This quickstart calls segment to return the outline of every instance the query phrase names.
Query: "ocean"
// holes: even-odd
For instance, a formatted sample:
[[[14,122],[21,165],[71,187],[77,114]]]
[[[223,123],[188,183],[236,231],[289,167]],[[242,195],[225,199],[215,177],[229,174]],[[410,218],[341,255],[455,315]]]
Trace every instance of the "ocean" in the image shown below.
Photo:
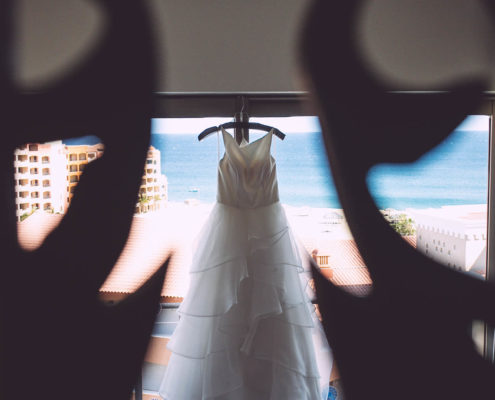
[[[439,207],[445,205],[486,204],[488,181],[488,154],[489,138],[488,131],[478,131],[456,130],[445,141],[414,163],[405,165],[378,165],[370,171],[367,183],[379,209],[392,208],[397,209]],[[276,158],[280,198],[283,203],[294,206],[341,208],[326,159],[321,134],[317,132],[287,134],[283,142],[274,136],[272,143],[272,155]],[[216,135],[211,135],[198,143],[197,133],[183,134],[160,134],[152,133],[151,144],[161,151],[161,169],[168,179],[168,201],[179,202],[192,198],[207,203],[215,202],[218,156]],[[64,141],[68,144],[95,143],[99,140],[93,136]],[[224,152],[221,136],[218,150],[221,158]],[[250,140],[260,138],[264,133],[253,133]]]
[[[484,204],[487,200],[488,166],[488,132],[459,130],[453,132],[444,142],[414,163],[405,165],[382,165],[374,167],[370,172],[368,178],[368,185],[378,207],[382,209],[389,208],[397,209],[439,207],[445,205],[474,204]],[[274,136],[272,144],[272,155],[276,158],[280,197],[283,203],[296,206],[341,208],[330,173],[320,132],[289,134],[283,142]],[[192,134],[152,134],[152,145],[161,151],[162,172],[167,175],[169,201],[181,202],[189,198],[195,198],[202,202],[215,202],[218,157],[217,152],[217,136],[213,135],[198,143],[197,132]],[[223,154],[223,144],[220,137],[220,158]],[[262,134],[251,135],[251,141],[263,135]]]

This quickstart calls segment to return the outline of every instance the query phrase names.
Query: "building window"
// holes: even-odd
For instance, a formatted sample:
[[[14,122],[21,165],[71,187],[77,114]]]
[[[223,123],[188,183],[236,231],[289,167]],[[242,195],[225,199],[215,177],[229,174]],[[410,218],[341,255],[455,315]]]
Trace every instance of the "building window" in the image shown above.
[[[71,188],[70,186],[70,193],[73,194],[75,193],[75,190],[76,186],[72,186]]]
[[[42,163],[45,164],[49,163],[50,161],[49,157],[47,156],[43,156],[42,159]]]
[[[79,164],[79,171],[83,171],[86,165],[87,164]]]
[[[26,167],[19,167],[18,170],[18,172],[23,174],[28,172],[28,168]]]
[[[78,158],[80,161],[88,159],[87,158],[85,153],[80,153],[78,156]]]
[[[69,157],[69,161],[77,161],[77,154],[70,154]]]
[[[29,147],[29,151],[38,151],[38,145],[36,144],[30,144]]]
[[[30,186],[39,186],[39,181],[37,180],[32,180],[30,184],[32,185]]]
[[[31,198],[39,198],[39,193],[37,192],[32,192],[31,194]]]
[[[38,168],[31,168],[30,170],[30,174],[38,174]]]
[[[30,156],[29,159],[29,161],[33,163],[38,162],[38,157],[36,156]]]
[[[43,194],[43,198],[46,199],[52,198],[51,197],[51,193],[49,192],[44,192]]]
[[[75,164],[73,164],[69,166],[69,171],[72,172],[77,172],[77,165]]]
[[[72,183],[78,182],[78,176],[76,175],[71,175],[69,178],[69,182]]]
[[[43,180],[42,185],[43,183],[43,187],[50,187],[50,181],[48,180]]]
[[[18,161],[23,162],[27,161],[28,158],[27,155],[18,155],[17,157]]]

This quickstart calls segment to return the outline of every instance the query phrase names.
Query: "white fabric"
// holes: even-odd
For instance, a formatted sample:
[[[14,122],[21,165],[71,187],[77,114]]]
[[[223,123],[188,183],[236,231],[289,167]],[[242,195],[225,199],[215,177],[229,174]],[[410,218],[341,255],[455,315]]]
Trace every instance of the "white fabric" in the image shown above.
[[[244,142],[240,145],[223,129],[225,155],[219,163],[218,176],[218,200],[200,234],[190,271],[191,279],[189,291],[179,309],[180,320],[168,347],[172,353],[160,389],[160,396],[170,400],[195,400],[202,399],[231,400],[326,399],[331,366],[330,354],[322,331],[314,315],[314,308],[308,300],[300,274],[303,270],[297,245],[278,197],[275,160],[270,155],[272,132],[250,144]],[[314,342],[318,342],[319,361],[315,354]]]

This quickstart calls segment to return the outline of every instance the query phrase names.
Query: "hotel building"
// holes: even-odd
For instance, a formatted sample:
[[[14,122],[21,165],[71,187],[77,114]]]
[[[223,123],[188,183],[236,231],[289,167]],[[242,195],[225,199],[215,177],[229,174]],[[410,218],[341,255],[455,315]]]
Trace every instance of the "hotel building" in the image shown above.
[[[158,210],[167,202],[167,194],[168,184],[166,176],[161,173],[161,168],[160,151],[152,146],[150,146],[148,151],[144,169],[144,173],[142,179],[139,191],[139,195],[135,210],[135,213],[144,213]]]
[[[40,209],[51,212],[64,213],[66,208],[65,198],[66,178],[66,164],[64,147],[61,141],[43,144],[29,143],[16,149],[14,153],[14,169],[16,212],[18,222],[23,215],[28,216],[34,211]]]
[[[460,205],[458,206],[445,206],[435,209],[415,209],[407,210],[416,223],[416,231],[417,249],[437,261],[459,271],[468,271],[477,275],[485,276],[486,263],[487,205]]]
[[[65,145],[66,159],[67,180],[66,187],[66,206],[68,207],[74,195],[75,188],[77,185],[86,165],[90,162],[102,156],[104,147],[101,143],[93,145]]]

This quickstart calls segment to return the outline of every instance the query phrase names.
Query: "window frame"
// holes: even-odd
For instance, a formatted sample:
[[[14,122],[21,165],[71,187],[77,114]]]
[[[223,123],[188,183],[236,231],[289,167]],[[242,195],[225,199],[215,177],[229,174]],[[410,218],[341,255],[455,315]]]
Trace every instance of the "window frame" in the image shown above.
[[[279,117],[302,116],[313,116],[309,92],[298,92],[223,92],[214,93],[202,92],[192,93],[160,92],[154,93],[154,108],[152,118],[173,118],[232,117],[241,109],[252,117]],[[486,281],[495,282],[495,241],[491,240],[495,230],[495,152],[493,134],[495,127],[495,92],[486,92],[482,94],[480,108],[471,114],[489,116],[488,182],[487,215],[486,275]],[[483,351],[486,358],[493,362],[495,361],[495,331],[494,327],[485,326],[485,334]],[[401,94],[417,96],[428,95],[435,92],[400,91]]]

